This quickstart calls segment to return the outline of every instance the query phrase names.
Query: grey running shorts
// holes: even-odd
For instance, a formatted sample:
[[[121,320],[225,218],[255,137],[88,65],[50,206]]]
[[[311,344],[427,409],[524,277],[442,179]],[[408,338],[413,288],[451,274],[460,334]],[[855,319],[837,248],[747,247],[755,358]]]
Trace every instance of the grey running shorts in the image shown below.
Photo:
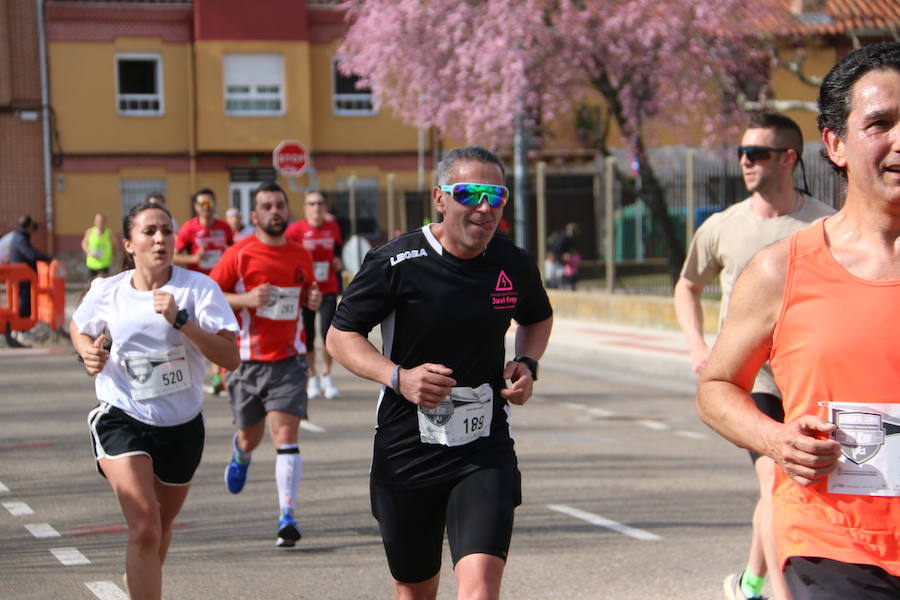
[[[187,423],[174,426],[158,426],[147,424],[131,417],[120,409],[103,402],[89,413],[88,420],[93,450],[99,472],[105,477],[99,463],[100,458],[117,459],[129,456],[145,455],[151,458],[154,473],[159,481],[165,485],[178,486],[189,484],[201,460],[205,436],[204,420],[201,413]]]
[[[379,524],[390,570],[395,580],[410,583],[425,581],[440,571],[444,531],[446,527],[453,565],[469,554],[482,553],[497,556],[505,561],[508,553],[513,525],[514,510],[521,502],[521,475],[515,463],[503,466],[482,468],[458,479],[426,487],[406,488],[387,487],[370,481],[372,511]]]
[[[235,425],[242,430],[259,422],[269,411],[279,411],[294,415],[302,419],[307,419],[307,364],[305,355],[297,355],[279,361],[269,362],[246,361],[227,376],[227,385]]]

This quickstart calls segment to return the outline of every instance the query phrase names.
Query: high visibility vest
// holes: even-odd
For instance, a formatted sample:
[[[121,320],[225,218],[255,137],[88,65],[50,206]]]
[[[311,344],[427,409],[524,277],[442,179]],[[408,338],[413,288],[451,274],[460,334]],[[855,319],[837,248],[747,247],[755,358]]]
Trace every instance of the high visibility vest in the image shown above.
[[[98,231],[96,227],[91,227],[88,234],[88,252],[86,258],[86,264],[87,268],[96,271],[110,268],[112,257],[112,244],[110,231],[107,227],[101,235]]]

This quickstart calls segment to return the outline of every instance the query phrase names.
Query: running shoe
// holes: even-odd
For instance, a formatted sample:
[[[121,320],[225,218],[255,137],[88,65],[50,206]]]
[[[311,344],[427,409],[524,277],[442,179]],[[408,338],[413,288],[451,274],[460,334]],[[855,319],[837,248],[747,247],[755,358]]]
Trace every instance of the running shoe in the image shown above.
[[[319,397],[321,393],[320,383],[317,375],[313,374],[308,376],[307,391],[307,395],[308,399],[313,399]]]
[[[324,390],[324,397],[327,399],[333,399],[339,396],[340,394],[339,390],[335,385],[330,374],[322,375],[322,386]]]
[[[764,596],[745,597],[741,589],[741,582],[742,572],[735,574],[731,574],[725,577],[723,584],[723,589],[725,600],[768,600],[768,598]]]
[[[276,547],[293,547],[302,536],[293,517],[289,514],[282,514],[279,520],[278,527],[278,536],[276,542]]]
[[[220,395],[224,390],[224,386],[221,375],[216,373],[210,377],[208,385],[206,389],[207,392],[213,395]]]
[[[250,463],[240,463],[232,456],[231,460],[225,470],[224,477],[225,482],[228,489],[232,494],[237,494],[242,490],[246,482],[247,473]]]

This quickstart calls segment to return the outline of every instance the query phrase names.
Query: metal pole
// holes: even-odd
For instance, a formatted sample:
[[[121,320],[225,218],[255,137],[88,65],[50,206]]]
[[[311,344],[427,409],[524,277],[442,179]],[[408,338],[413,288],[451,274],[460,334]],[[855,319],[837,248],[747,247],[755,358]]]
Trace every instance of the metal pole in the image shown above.
[[[528,237],[528,230],[531,219],[529,215],[527,165],[527,133],[524,126],[524,118],[521,114],[516,117],[516,123],[514,139],[514,188],[515,218],[514,239],[517,245],[528,250],[532,250]]]
[[[603,211],[602,178],[601,174],[603,166],[602,158],[599,152],[595,155],[595,169],[592,189],[595,232],[595,249],[598,259],[604,255],[603,241],[601,240],[605,239],[604,233]]]
[[[47,247],[48,254],[53,254],[55,247],[54,207],[53,202],[52,179],[50,122],[49,117],[49,91],[46,36],[45,27],[44,0],[35,0],[37,24],[39,39],[39,59],[41,94],[43,151],[44,183]]]
[[[537,237],[537,261],[539,266],[543,266],[545,261],[547,232],[546,227],[546,163],[543,161],[538,161],[536,168],[536,215]],[[548,274],[544,273],[545,279]]]
[[[606,287],[606,291],[612,293],[614,289],[615,271],[614,236],[614,223],[613,219],[614,201],[614,180],[616,164],[616,158],[611,156],[606,158],[605,163],[605,174],[606,234]]]
[[[695,150],[689,149],[686,154],[685,185],[686,213],[685,223],[686,223],[685,237],[686,249],[693,237],[695,228],[695,204],[694,181],[694,170],[696,154]]]
[[[388,228],[387,235],[388,239],[391,239],[395,230],[398,229],[395,225],[395,186],[395,173],[387,173],[387,214]]]

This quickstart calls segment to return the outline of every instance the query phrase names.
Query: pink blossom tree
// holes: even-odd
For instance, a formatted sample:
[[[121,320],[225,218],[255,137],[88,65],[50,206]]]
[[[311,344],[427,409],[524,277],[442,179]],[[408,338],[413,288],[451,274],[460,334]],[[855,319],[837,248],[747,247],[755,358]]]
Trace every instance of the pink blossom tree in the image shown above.
[[[348,3],[349,31],[339,51],[343,70],[361,76],[361,84],[371,86],[379,102],[413,125],[435,128],[440,134],[508,148],[518,116],[523,116],[538,145],[544,124],[570,117],[574,109],[599,93],[641,170],[640,192],[666,239],[674,271],[684,257],[667,212],[664,195],[647,154],[648,125],[695,129],[700,125],[712,143],[736,132],[740,114],[739,100],[749,83],[765,81],[770,60],[763,47],[745,29],[746,3],[741,0],[356,0]],[[591,141],[602,153],[610,154],[605,134]],[[620,179],[632,188],[635,182],[623,175]]]

